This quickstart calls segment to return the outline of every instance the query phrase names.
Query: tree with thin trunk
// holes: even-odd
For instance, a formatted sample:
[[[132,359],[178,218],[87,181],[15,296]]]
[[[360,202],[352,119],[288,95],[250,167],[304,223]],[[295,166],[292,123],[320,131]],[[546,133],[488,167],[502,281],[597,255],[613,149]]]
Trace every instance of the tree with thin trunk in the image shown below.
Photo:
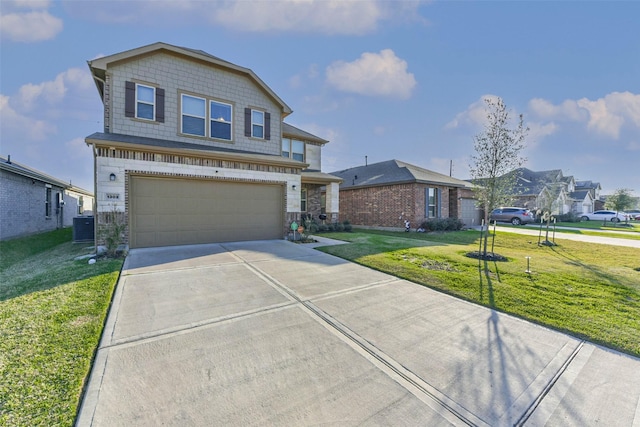
[[[614,210],[618,213],[627,209],[633,206],[634,200],[631,194],[633,190],[622,188],[615,191],[612,195],[607,197],[605,207],[609,209]],[[626,221],[628,222],[628,216]]]
[[[471,156],[470,172],[474,186],[475,199],[484,207],[484,218],[486,223],[490,212],[497,207],[510,204],[513,199],[517,175],[510,172],[522,166],[526,160],[521,154],[525,146],[525,141],[529,129],[524,126],[522,113],[518,117],[517,123],[513,126],[510,113],[502,99],[498,97],[485,99],[487,119],[483,131],[474,137],[474,144],[475,154]],[[485,237],[483,254],[486,258],[487,250],[487,237]]]

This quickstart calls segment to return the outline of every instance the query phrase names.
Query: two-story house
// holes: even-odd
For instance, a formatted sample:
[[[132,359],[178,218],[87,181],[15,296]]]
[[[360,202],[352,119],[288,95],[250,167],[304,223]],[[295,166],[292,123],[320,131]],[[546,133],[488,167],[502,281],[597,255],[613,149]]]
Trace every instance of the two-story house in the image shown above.
[[[326,189],[325,210],[330,219],[338,220],[339,178],[321,172],[321,148],[327,141],[284,123],[283,119],[292,113],[292,109],[251,70],[220,59],[205,52],[161,43],[156,43],[87,62],[104,105],[104,130],[86,137],[86,143],[93,147],[95,166],[96,238],[99,245],[102,241],[103,231],[111,220],[125,223],[123,242],[131,248],[264,239],[282,239],[294,221],[307,211],[321,212],[320,188]]]

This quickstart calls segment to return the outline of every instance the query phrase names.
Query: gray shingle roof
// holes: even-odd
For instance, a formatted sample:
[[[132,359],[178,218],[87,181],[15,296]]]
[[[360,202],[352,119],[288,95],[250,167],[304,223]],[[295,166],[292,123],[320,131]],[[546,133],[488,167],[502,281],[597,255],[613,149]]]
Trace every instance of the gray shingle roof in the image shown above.
[[[394,159],[392,160],[347,169],[329,173],[332,175],[342,178],[343,182],[340,186],[341,189],[398,184],[403,183],[420,183],[441,185],[445,185],[451,187],[458,187],[471,188],[472,184],[468,182],[429,170]]]
[[[286,136],[306,141],[316,142],[324,144],[330,142],[303,130],[289,124],[283,122],[283,135]]]
[[[0,156],[0,169],[15,173],[19,175],[38,180],[56,186],[77,191],[88,195],[92,193],[79,187],[74,186],[70,182],[66,182],[45,173],[12,160],[9,163],[9,159]]]

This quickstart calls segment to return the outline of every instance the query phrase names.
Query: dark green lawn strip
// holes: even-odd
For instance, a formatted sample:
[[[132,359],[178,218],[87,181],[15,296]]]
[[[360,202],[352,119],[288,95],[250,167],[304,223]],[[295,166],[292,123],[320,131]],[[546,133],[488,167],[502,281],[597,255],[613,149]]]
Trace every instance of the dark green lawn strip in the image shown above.
[[[0,301],[0,425],[23,426],[47,425],[73,425],[84,381],[90,369],[90,364],[101,333],[113,290],[122,264],[122,260],[102,260],[90,266],[86,260],[74,262],[73,257],[80,249],[68,241],[59,245],[42,244],[39,251],[33,251],[21,261],[38,266],[38,252],[43,254],[60,253],[68,255],[68,259],[31,276],[25,282],[12,277],[18,284],[9,288],[20,290]],[[28,253],[22,244],[14,245],[21,254]],[[10,271],[20,268],[20,261],[13,263]],[[45,236],[46,241],[53,236]]]

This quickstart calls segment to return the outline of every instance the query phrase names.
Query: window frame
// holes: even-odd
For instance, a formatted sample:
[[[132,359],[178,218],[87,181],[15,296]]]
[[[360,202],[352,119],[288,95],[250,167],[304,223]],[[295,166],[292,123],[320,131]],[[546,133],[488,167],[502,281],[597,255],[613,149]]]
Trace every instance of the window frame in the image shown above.
[[[233,117],[234,113],[232,104],[214,99],[207,99],[208,103],[207,105],[209,110],[208,113],[209,120],[208,118],[209,127],[208,125],[209,134],[209,138],[221,140],[226,141],[233,141]],[[212,117],[212,107],[211,109],[213,103],[220,105],[229,107],[230,118],[229,122],[217,120]],[[224,123],[229,125],[229,139],[217,136],[212,136],[211,128],[212,122],[220,123]]]
[[[45,215],[46,219],[51,217],[52,199],[52,187],[48,185],[45,188]]]
[[[425,195],[426,195],[425,205],[426,209],[426,218],[439,218],[439,208],[440,204],[439,195],[439,189],[435,187],[427,187]],[[433,197],[433,203],[431,203],[432,199]]]
[[[261,110],[251,109],[251,137],[259,139],[265,139],[265,112]],[[262,123],[256,123],[254,120],[254,114],[259,114],[262,118]],[[262,131],[262,135],[258,136],[255,131],[255,127],[259,127]]]
[[[208,121],[207,114],[207,100],[205,97],[184,93],[180,93],[180,133],[183,135],[187,135],[191,137],[207,137],[207,125]],[[204,116],[198,116],[191,114],[186,114],[184,111],[184,98],[187,97],[204,101]],[[193,133],[185,132],[184,125],[184,117],[186,116],[194,118],[202,119],[202,134],[197,134]]]
[[[302,140],[291,138],[282,138],[282,146],[281,153],[282,157],[289,158],[300,161],[301,162],[305,162],[306,154],[306,143]],[[294,142],[302,144],[302,152],[294,151]],[[288,146],[288,150],[286,151],[287,155],[285,155],[284,145],[286,142]],[[301,159],[296,159],[294,156],[299,153],[302,157]]]
[[[135,110],[134,117],[141,120],[156,121],[156,87],[139,83],[135,83]],[[139,116],[139,104],[151,105],[152,109],[152,118],[144,117]],[[152,100],[151,102],[139,99],[139,94],[141,93],[139,89],[140,87],[150,89],[152,90]]]
[[[301,212],[307,212],[307,207],[308,195],[307,188],[302,187],[300,191],[300,204]]]

